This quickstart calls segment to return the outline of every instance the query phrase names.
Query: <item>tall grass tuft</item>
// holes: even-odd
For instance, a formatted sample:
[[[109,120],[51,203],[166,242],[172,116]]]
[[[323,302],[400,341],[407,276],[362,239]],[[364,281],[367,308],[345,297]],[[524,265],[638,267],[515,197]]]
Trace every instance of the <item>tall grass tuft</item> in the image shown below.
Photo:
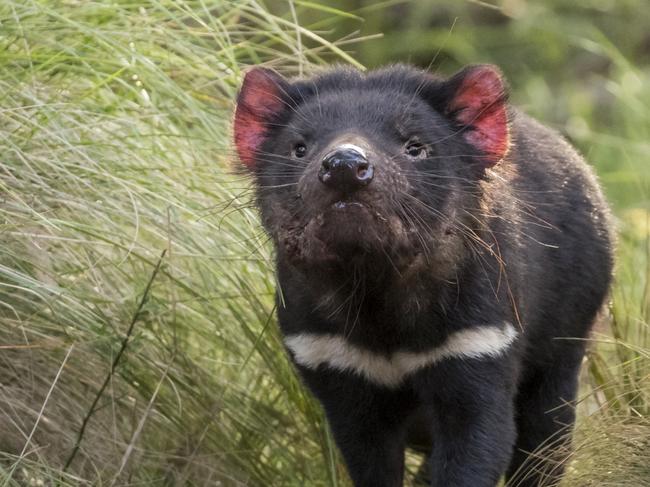
[[[332,60],[352,61],[342,47],[282,16],[274,15],[257,1],[60,2],[7,0],[0,5],[0,376],[0,485],[21,485],[56,478],[59,484],[278,485],[336,485],[340,469],[318,408],[304,393],[282,353],[272,318],[274,291],[269,252],[254,212],[249,207],[249,181],[232,172],[229,127],[234,98],[243,66],[264,62],[290,74]]]

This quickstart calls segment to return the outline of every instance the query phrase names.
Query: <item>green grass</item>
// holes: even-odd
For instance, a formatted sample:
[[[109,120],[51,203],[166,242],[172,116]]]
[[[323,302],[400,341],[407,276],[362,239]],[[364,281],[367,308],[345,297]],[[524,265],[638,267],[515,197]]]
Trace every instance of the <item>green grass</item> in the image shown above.
[[[332,453],[318,408],[302,391],[280,348],[275,327],[271,325],[273,285],[268,253],[254,212],[248,206],[249,181],[232,174],[229,123],[242,66],[267,61],[278,69],[297,70],[296,25],[270,14],[256,2],[198,2],[100,3],[5,2],[1,7],[0,70],[0,195],[2,245],[0,257],[2,435],[0,451],[8,452],[0,474],[3,484],[20,483],[31,475],[47,477],[68,462],[79,431],[133,321],[131,338],[90,419],[68,473],[93,482],[176,483],[251,485],[318,485],[337,475],[328,462]],[[335,45],[322,42],[299,54],[305,67],[338,57]],[[140,310],[143,293],[164,250],[160,269]],[[71,353],[50,394],[46,395],[67,352]]]
[[[0,373],[0,485],[7,485],[261,485],[347,485],[344,471],[316,403],[305,393],[282,352],[273,316],[273,282],[270,250],[250,203],[250,181],[234,172],[229,129],[234,98],[244,66],[263,62],[291,75],[331,62],[348,62],[351,38],[342,36],[336,44],[330,28],[349,15],[296,1],[299,17],[317,16],[312,26],[297,27],[291,12],[278,16],[256,1],[53,2],[4,0],[0,5]],[[586,364],[575,452],[567,485],[641,485],[650,475],[650,339],[649,226],[643,188],[630,195],[638,180],[635,172],[647,164],[650,129],[650,74],[634,66],[601,37],[582,39],[587,48],[600,49],[617,67],[607,81],[614,115],[611,128],[576,131],[578,143],[600,170],[619,217],[621,256],[611,310],[604,315]],[[544,117],[545,89],[531,82],[515,99],[530,99],[529,111]],[[571,107],[592,128],[588,103]],[[566,96],[580,94],[579,85],[567,85]]]

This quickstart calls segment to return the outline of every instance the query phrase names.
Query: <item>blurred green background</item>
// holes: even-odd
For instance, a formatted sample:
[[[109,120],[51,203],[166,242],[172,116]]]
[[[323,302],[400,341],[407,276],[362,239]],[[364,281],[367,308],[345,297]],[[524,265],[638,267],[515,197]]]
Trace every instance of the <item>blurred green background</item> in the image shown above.
[[[274,320],[272,252],[252,206],[250,179],[235,171],[230,122],[243,69],[262,63],[288,75],[306,75],[335,63],[350,63],[362,69],[392,62],[411,62],[444,76],[468,63],[497,63],[510,82],[512,102],[569,138],[595,167],[614,209],[619,236],[616,280],[610,303],[598,321],[584,366],[574,453],[568,456],[566,486],[650,486],[650,215],[648,205],[650,173],[650,7],[647,0],[360,1],[244,0],[0,0],[0,486],[48,485],[347,486],[349,482],[318,405],[302,387],[284,354]],[[406,486],[422,459],[409,452]]]

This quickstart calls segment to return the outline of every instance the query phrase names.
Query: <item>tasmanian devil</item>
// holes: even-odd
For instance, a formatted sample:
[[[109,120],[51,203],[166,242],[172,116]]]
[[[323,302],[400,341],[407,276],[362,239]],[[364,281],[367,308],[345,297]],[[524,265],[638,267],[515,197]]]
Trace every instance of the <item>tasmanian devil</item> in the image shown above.
[[[448,79],[406,66],[394,66],[366,73],[340,66],[309,79],[288,80],[271,70],[256,67],[246,74],[238,99],[234,120],[234,142],[240,160],[253,176],[262,223],[274,243],[276,254],[278,318],[286,349],[304,382],[321,403],[355,486],[398,486],[402,484],[405,446],[413,444],[428,452],[429,478],[433,486],[495,486],[504,473],[512,485],[551,485],[559,480],[574,418],[573,402],[587,335],[608,292],[612,270],[612,240],[609,213],[593,173],[564,138],[509,105],[503,76],[493,65],[469,66]],[[546,446],[534,461],[527,455]]]

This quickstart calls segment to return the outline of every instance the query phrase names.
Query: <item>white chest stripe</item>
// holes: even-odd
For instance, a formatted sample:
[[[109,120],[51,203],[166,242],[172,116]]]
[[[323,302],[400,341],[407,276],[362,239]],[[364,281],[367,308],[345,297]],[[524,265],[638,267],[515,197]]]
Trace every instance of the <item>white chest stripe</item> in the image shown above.
[[[390,387],[399,385],[407,376],[422,368],[436,363],[447,358],[478,358],[488,356],[498,356],[510,346],[517,336],[517,332],[510,322],[501,327],[485,326],[462,330],[450,335],[445,342],[433,349],[421,352],[396,351],[388,357],[351,344],[340,335],[302,333],[285,337],[285,344],[293,353],[296,361],[303,366],[314,369],[323,363],[332,368],[343,371],[352,371],[378,384]]]

